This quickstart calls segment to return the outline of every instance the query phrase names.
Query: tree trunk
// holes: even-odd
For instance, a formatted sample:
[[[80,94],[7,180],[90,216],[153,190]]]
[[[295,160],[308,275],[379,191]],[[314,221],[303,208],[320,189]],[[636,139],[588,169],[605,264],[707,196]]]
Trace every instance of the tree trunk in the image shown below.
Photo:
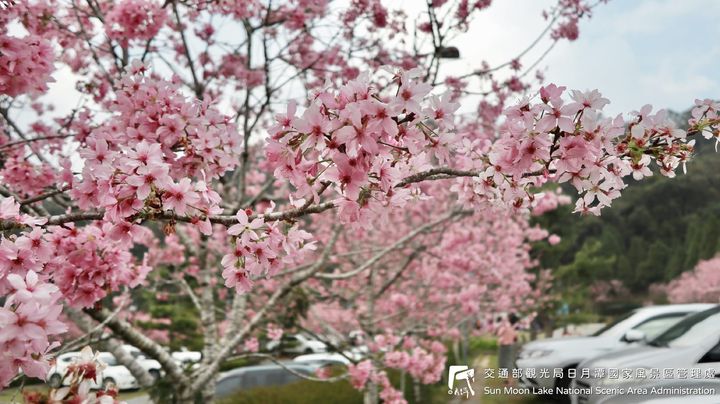
[[[191,390],[191,386],[186,385],[184,386],[179,386],[175,393],[173,402],[176,404],[195,404],[195,393]]]
[[[464,321],[462,324],[461,329],[462,333],[462,337],[460,342],[461,346],[461,350],[462,362],[463,364],[467,364],[473,360],[469,356],[470,329],[469,328],[468,320]]]
[[[453,358],[456,364],[457,363],[461,363],[460,354],[459,342],[460,341],[456,340],[452,342],[452,348]]]
[[[546,338],[551,338],[553,333],[555,322],[553,319],[549,318],[545,325],[544,333]]]
[[[217,375],[216,375],[207,382],[201,392],[202,398],[202,404],[211,404],[214,402],[215,388],[217,380]]]
[[[413,386],[415,402],[420,404],[421,400],[421,393],[420,384],[418,380],[414,378],[413,379]]]
[[[378,384],[372,381],[369,381],[366,389],[364,395],[363,404],[378,404],[379,400],[378,393]]]

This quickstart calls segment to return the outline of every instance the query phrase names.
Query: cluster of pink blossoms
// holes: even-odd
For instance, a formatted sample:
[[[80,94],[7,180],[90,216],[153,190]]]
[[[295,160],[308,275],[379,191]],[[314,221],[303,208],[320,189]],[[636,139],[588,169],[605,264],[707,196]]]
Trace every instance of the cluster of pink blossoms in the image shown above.
[[[417,342],[415,338],[409,337],[402,338],[391,334],[380,334],[367,346],[375,353],[386,351],[383,356],[383,363],[386,367],[406,371],[413,378],[424,384],[431,384],[440,380],[445,369],[446,347],[437,341],[423,341]],[[348,365],[348,373],[352,386],[361,391],[369,381],[375,383],[381,388],[380,397],[385,403],[405,404],[406,400],[401,392],[394,388],[390,382],[385,371],[380,370],[379,366],[375,366],[372,360],[368,359],[361,362],[356,365]]]
[[[693,270],[685,272],[664,287],[665,291],[670,302],[675,303],[705,302],[712,303],[717,303],[720,299],[720,257],[716,257],[708,260],[700,261]]]
[[[568,40],[573,41],[577,39],[579,35],[579,21],[582,17],[590,14],[591,8],[588,4],[580,0],[560,0],[554,10],[549,11],[560,19],[557,25],[551,32],[551,37],[556,40],[564,38]],[[547,10],[545,13],[547,19],[549,16]]]
[[[7,223],[9,227],[16,224],[20,225],[33,226],[46,223],[47,219],[43,218],[38,218],[34,216],[20,212],[20,204],[12,198],[0,198],[0,224]]]
[[[62,309],[61,298],[69,304],[78,307],[90,307],[111,292],[119,290],[121,286],[137,287],[151,269],[145,264],[137,264],[129,249],[148,229],[142,228],[134,237],[126,239],[125,235],[112,233],[118,229],[108,222],[102,225],[95,223],[78,228],[73,225],[40,227],[46,219],[36,219],[20,213],[20,205],[11,198],[5,198],[0,203],[0,220],[4,226],[24,227],[29,229],[17,235],[0,238],[0,295],[7,296],[5,304],[0,310],[0,344],[4,347],[0,356],[0,386],[6,385],[16,374],[19,367],[28,375],[44,379],[49,369],[46,354],[57,345],[49,339],[65,332],[67,328],[59,319]]]
[[[149,0],[122,0],[109,11],[106,16],[105,27],[108,37],[119,42],[126,48],[131,40],[149,40],[157,34],[164,24],[167,18],[167,12],[162,8],[160,3]]]
[[[220,0],[207,3],[207,7],[214,11],[224,14],[229,14],[238,19],[246,19],[255,16],[258,11],[262,9],[262,5],[259,0],[248,0],[239,2],[234,0]],[[200,6],[205,5],[201,1],[198,5]]]
[[[79,228],[71,225],[49,227],[46,241],[39,237],[38,244],[54,252],[55,256],[45,264],[45,270],[52,274],[55,281],[69,304],[78,307],[90,307],[113,291],[118,291],[124,286],[135,287],[143,281],[151,269],[145,262],[137,263],[130,250],[133,244],[143,232],[151,232],[146,227],[134,226],[127,233],[123,231],[125,224],[115,226],[109,223],[96,222]]]
[[[274,276],[283,268],[302,261],[315,249],[315,243],[311,241],[312,237],[310,233],[300,229],[295,225],[285,229],[282,223],[275,221],[265,222],[262,215],[252,220],[247,216],[251,211],[239,210],[236,216],[238,223],[231,226],[226,230],[232,245],[229,253],[223,256],[221,263],[223,267],[222,276],[227,287],[234,288],[240,293],[251,291],[255,279]],[[269,208],[265,213],[271,213],[273,208]]]
[[[609,206],[625,187],[624,177],[631,175],[636,180],[652,175],[651,163],[658,164],[661,174],[672,177],[679,166],[687,161],[693,152],[694,140],[687,139],[687,132],[677,128],[662,110],[653,114],[650,106],[645,106],[627,122],[621,117],[603,118],[600,112],[609,101],[595,90],[587,92],[573,91],[567,101],[564,88],[550,84],[539,91],[539,102],[526,97],[507,109],[499,138],[489,148],[486,142],[470,141],[452,133],[454,112],[458,106],[447,96],[427,96],[431,87],[417,81],[415,72],[399,72],[392,81],[398,85],[394,95],[383,96],[365,75],[350,82],[337,92],[320,91],[299,118],[293,103],[288,108],[288,113],[277,115],[266,150],[267,160],[278,178],[287,179],[295,189],[293,196],[301,203],[314,199],[330,185],[339,196],[336,201],[341,222],[365,225],[383,208],[403,206],[418,195],[417,188],[398,187],[403,181],[436,165],[454,164],[472,175],[461,174],[475,179],[460,179],[453,189],[465,203],[499,202],[518,208],[532,208],[535,197],[533,191],[548,182],[570,182],[581,196],[576,205],[576,212],[598,214],[603,207]],[[718,122],[713,103],[701,102],[693,113],[703,119],[692,123],[690,131],[716,135]]]
[[[535,196],[534,204],[532,206],[531,214],[534,216],[540,216],[547,212],[555,210],[560,206],[572,203],[572,199],[570,196],[563,194],[561,189],[557,188],[555,192],[547,192],[539,194]]]
[[[576,204],[576,212],[599,214],[602,208],[610,205],[626,186],[623,178],[631,174],[636,181],[653,174],[649,167],[653,161],[658,165],[662,174],[672,177],[678,166],[685,163],[692,154],[694,141],[687,139],[687,132],[676,128],[663,110],[651,115],[651,106],[645,106],[627,123],[620,115],[614,118],[601,118],[602,108],[609,102],[596,91],[584,92],[572,91],[569,103],[563,97],[565,88],[551,84],[540,89],[540,102],[533,102],[527,98],[505,111],[506,120],[501,129],[501,138],[494,143],[488,156],[481,159],[487,165],[476,179],[475,193],[486,200],[501,200],[518,207],[527,207],[535,197],[528,191],[549,181],[571,183],[581,195]]]
[[[41,194],[48,189],[53,189],[60,184],[64,184],[63,175],[65,170],[61,171],[50,165],[39,163],[27,158],[28,149],[24,147],[10,146],[3,148],[3,146],[9,144],[8,138],[0,130],[0,151],[3,153],[4,163],[0,170],[0,176],[2,177],[4,185],[12,188],[21,196],[36,196]],[[63,163],[63,167],[69,167],[69,163]]]
[[[40,36],[30,35],[20,38],[7,35],[3,27],[0,27],[0,93],[13,97],[26,93],[33,94],[38,94],[45,91],[49,82],[53,81],[50,76],[54,69],[53,61],[54,57],[51,43]]]
[[[228,118],[218,113],[208,101],[202,102],[187,100],[174,84],[144,76],[147,68],[135,62],[131,74],[123,80],[111,108],[117,113],[104,124],[90,132],[79,152],[85,160],[81,182],[70,191],[81,209],[104,208],[109,227],[105,230],[110,238],[129,242],[144,229],[139,224],[145,219],[162,214],[172,216],[165,229],[168,234],[174,232],[174,219],[189,221],[203,234],[210,236],[213,232],[210,216],[222,213],[220,194],[210,188],[209,181],[236,167],[242,147],[237,131]],[[285,228],[281,223],[263,220],[262,215],[250,220],[244,209],[237,211],[237,223],[226,229],[234,248],[222,260],[224,278],[227,286],[236,288],[238,292],[250,290],[254,278],[275,274],[281,266],[301,258],[315,246],[307,241],[311,235],[295,227]]]
[[[145,66],[135,62],[132,73],[123,79],[111,108],[115,113],[107,122],[95,129],[83,140],[86,146],[80,149],[80,154],[85,160],[81,182],[70,192],[81,209],[105,208],[108,220],[123,228],[122,233],[133,232],[133,225],[122,223],[143,214],[170,212],[178,216],[188,216],[207,235],[212,231],[208,216],[222,212],[218,193],[209,188],[208,182],[236,166],[242,148],[238,134],[228,118],[218,113],[209,102],[192,101],[183,96],[175,84],[145,76]]]
[[[437,341],[425,340],[418,341],[414,338],[408,337],[403,338],[389,333],[377,335],[373,341],[368,344],[370,351],[376,353],[384,351],[383,358],[384,365],[391,368],[407,371],[413,378],[424,384],[431,384],[440,380],[445,369],[446,349],[444,345]]]
[[[716,152],[717,150],[717,145],[720,144],[720,129],[718,128],[720,125],[720,101],[709,99],[695,99],[695,106],[690,113],[692,117],[688,123],[693,126],[701,133],[704,138],[709,139],[716,138]]]
[[[24,278],[14,273],[6,274],[1,278],[0,293],[5,297],[5,303],[0,309],[0,387],[5,386],[16,376],[19,368],[28,376],[44,379],[49,371],[48,356],[50,351],[60,344],[50,341],[50,337],[64,333],[68,328],[58,319],[63,307],[58,301],[61,297],[57,287],[43,279],[31,269]],[[11,265],[20,258],[11,251],[6,250],[5,239],[0,245],[0,268]]]
[[[242,90],[252,88],[261,85],[265,79],[265,75],[263,69],[248,69],[247,64],[247,59],[245,56],[233,54],[228,54],[223,56],[217,73],[222,77],[230,79],[235,85],[238,90]]]
[[[365,360],[356,365],[352,364],[348,365],[348,374],[350,378],[350,382],[357,390],[363,390],[369,381],[378,385],[381,389],[379,396],[384,403],[395,404],[406,404],[403,393],[396,389],[389,380],[385,371],[381,371],[375,368],[371,360]]]
[[[283,329],[274,324],[269,324],[267,328],[267,335],[270,340],[275,341],[279,341],[282,337],[283,333]]]
[[[426,235],[418,236],[409,245],[386,257],[377,266],[350,278],[336,280],[326,285],[322,281],[311,285],[321,296],[310,309],[303,327],[318,331],[329,328],[344,333],[360,329],[374,338],[368,344],[367,361],[352,368],[351,379],[357,388],[364,388],[370,377],[387,368],[404,370],[420,383],[435,383],[444,371],[444,345],[433,344],[431,340],[457,340],[462,336],[457,323],[449,322],[443,313],[451,312],[468,317],[476,317],[489,312],[514,311],[521,307],[535,307],[545,289],[538,292],[535,285],[542,285],[546,272],[538,279],[527,270],[537,265],[530,255],[529,241],[538,241],[549,236],[547,231],[529,226],[523,216],[506,207],[486,207],[477,210],[469,219],[446,223]],[[355,232],[351,240],[339,240],[335,246],[338,255],[360,251],[373,245],[373,240],[383,240],[385,246],[409,233],[420,224],[429,222],[440,208],[452,209],[456,204],[454,195],[442,194],[445,185],[438,181],[421,185],[423,191],[435,196],[434,200],[418,201],[404,207],[402,215],[393,215],[389,221],[374,222],[372,230]],[[337,276],[351,271],[357,266],[340,258],[333,260],[334,271],[325,275]],[[546,197],[556,204],[563,203],[566,197],[548,192]],[[363,262],[375,254],[369,252],[366,256],[358,255],[354,262]],[[373,282],[369,284],[367,275],[371,270]],[[508,287],[517,292],[508,295]]]
[[[38,241],[42,232],[39,228],[34,228],[31,232],[17,237],[6,238],[0,236],[0,294],[6,298],[4,304],[0,309],[0,387],[4,387],[16,376],[19,368],[29,376],[44,379],[49,369],[47,354],[58,345],[49,339],[66,331],[66,327],[58,318],[62,310],[62,304],[58,302],[62,296],[57,286],[49,282],[47,275],[43,273],[44,263],[51,259],[52,252]],[[37,220],[19,213],[20,206],[10,198],[0,199],[0,222],[31,226],[39,224]]]
[[[291,103],[286,114],[276,115],[277,123],[269,129],[271,137],[266,148],[267,160],[278,178],[287,179],[295,189],[293,196],[301,203],[309,199],[319,199],[318,195],[330,184],[338,196],[339,215],[342,222],[369,225],[370,212],[377,212],[388,206],[401,206],[414,197],[410,190],[395,187],[405,177],[431,167],[430,162],[434,158],[442,163],[448,161],[448,134],[437,134],[453,125],[453,114],[459,105],[450,101],[448,96],[434,96],[425,102],[432,86],[418,81],[419,71],[400,72],[392,79],[397,85],[397,94],[384,97],[373,89],[368,76],[364,75],[342,87],[338,92],[324,91],[318,94],[300,117],[296,116],[296,106]],[[422,120],[426,117],[432,117],[432,123]]]

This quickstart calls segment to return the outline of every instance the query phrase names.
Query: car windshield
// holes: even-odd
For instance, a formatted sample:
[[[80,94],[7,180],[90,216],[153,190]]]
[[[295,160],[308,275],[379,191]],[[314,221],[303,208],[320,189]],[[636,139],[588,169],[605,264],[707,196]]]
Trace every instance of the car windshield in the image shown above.
[[[620,317],[614,321],[603,327],[599,330],[592,334],[592,336],[599,336],[609,334],[619,325],[634,315],[637,311],[632,311]],[[623,327],[618,327],[621,328]]]
[[[117,364],[116,358],[112,355],[113,354],[103,352],[98,355],[98,359],[99,359],[108,366],[116,366]]]
[[[684,347],[696,345],[706,339],[710,335],[716,336],[720,330],[720,305],[705,311],[688,316],[654,339],[648,342],[648,345],[657,346]]]

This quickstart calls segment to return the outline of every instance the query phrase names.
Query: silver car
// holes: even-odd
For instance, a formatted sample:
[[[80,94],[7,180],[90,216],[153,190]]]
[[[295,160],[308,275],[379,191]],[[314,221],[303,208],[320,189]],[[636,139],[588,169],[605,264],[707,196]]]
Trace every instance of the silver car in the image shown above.
[[[710,304],[683,304],[679,305],[664,305],[639,308],[622,317],[590,336],[546,339],[531,342],[523,346],[516,361],[516,366],[522,375],[519,385],[538,391],[553,391],[555,395],[559,388],[564,389],[570,386],[571,378],[567,376],[584,360],[606,353],[624,349],[633,344],[656,336],[666,330],[689,314],[702,311],[715,306]]]
[[[642,397],[657,393],[652,387],[658,384],[678,382],[689,385],[702,382],[712,382],[720,376],[720,306],[716,306],[708,310],[689,316],[682,320],[660,335],[644,344],[596,357],[580,364],[577,369],[577,377],[571,384],[572,402],[578,404],[616,402],[620,395]],[[720,393],[713,390],[710,395]]]
[[[234,396],[239,392],[258,387],[280,386],[294,382],[303,379],[298,375],[313,376],[315,371],[321,366],[320,364],[284,362],[282,366],[275,364],[270,364],[242,367],[225,372],[221,374],[216,385],[215,394],[215,398],[220,399]]]

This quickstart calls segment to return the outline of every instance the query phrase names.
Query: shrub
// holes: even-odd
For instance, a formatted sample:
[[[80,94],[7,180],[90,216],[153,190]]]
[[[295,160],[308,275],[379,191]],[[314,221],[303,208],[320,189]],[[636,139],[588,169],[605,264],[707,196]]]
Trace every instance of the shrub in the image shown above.
[[[360,404],[363,400],[362,394],[356,390],[345,380],[331,383],[303,380],[280,386],[259,387],[239,392],[233,396],[218,401],[219,404],[269,404],[278,403],[311,404],[319,403],[328,404]]]

